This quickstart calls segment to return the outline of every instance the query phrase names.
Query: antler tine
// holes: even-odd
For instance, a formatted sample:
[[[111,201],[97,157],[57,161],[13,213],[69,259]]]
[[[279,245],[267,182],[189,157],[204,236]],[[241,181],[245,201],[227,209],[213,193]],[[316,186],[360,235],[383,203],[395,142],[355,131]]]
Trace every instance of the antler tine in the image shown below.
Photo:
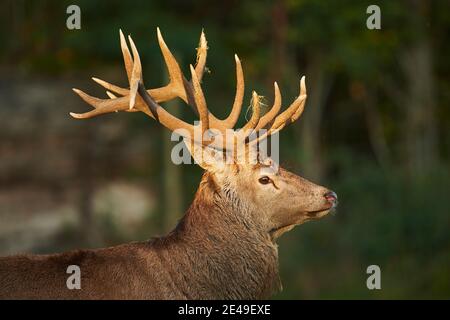
[[[124,96],[130,94],[129,89],[126,89],[115,85],[98,78],[94,77],[91,79],[106,89],[121,95]]]
[[[83,113],[77,113],[71,112],[70,115],[75,118],[80,119],[85,119],[93,117],[99,115],[112,112],[119,111],[123,111],[127,109],[127,105],[117,105],[113,100],[107,99],[101,99],[93,97],[78,89],[74,88],[73,87],[73,91],[77,94],[87,103],[96,109]],[[114,100],[119,100],[119,98]]]
[[[110,99],[115,99],[118,97],[116,96],[112,93],[110,91],[106,91],[106,93]]]
[[[244,77],[241,62],[237,54],[235,54],[236,72],[236,92],[234,101],[231,112],[227,118],[221,121],[227,129],[233,129],[238,119],[242,109],[242,106],[245,89]]]
[[[188,104],[197,115],[201,115],[196,106],[193,89],[193,83],[186,80],[175,58],[165,42],[159,28],[157,28],[157,32],[158,42],[169,72],[170,82],[167,86],[172,91],[174,95],[179,97]],[[199,47],[197,50],[197,63],[195,68],[195,72],[200,83],[203,76],[205,68],[208,47],[204,32],[202,30],[199,43]],[[218,120],[210,112],[208,116],[214,124],[218,124]]]
[[[133,60],[132,58],[126,42],[125,37],[121,29],[119,29],[120,41],[121,49],[123,56],[125,66],[127,74],[128,80],[130,81],[132,76],[133,64]]]
[[[197,74],[193,66],[191,65],[190,64],[190,69],[192,77],[192,81],[194,90],[194,98],[197,108],[201,122],[202,130],[202,135],[203,135],[205,131],[209,129],[209,113],[207,107],[207,106],[203,92],[198,77],[197,79]]]
[[[271,109],[260,119],[258,124],[256,128],[254,129],[258,130],[265,127],[266,125],[272,121],[279,112],[281,108],[282,98],[281,100],[281,95],[277,82],[274,82],[274,103]]]
[[[294,114],[291,118],[291,122],[293,122],[297,120],[302,114],[304,110],[304,106],[306,101],[307,94],[306,91],[305,76],[304,75],[301,79],[300,86],[300,95],[304,95],[305,97],[305,98],[302,103]]]
[[[195,70],[199,82],[201,82],[205,71],[206,62],[207,54],[207,50],[208,50],[206,37],[203,28],[200,37],[199,46],[197,49],[197,56]]]
[[[159,27],[157,27],[157,36],[159,45],[169,73],[170,82],[167,86],[168,89],[172,91],[183,100],[188,104],[188,98],[187,93],[184,87],[184,82],[186,81],[178,64],[178,63],[165,42],[160,31]]]
[[[134,107],[137,93],[138,89],[138,85],[142,80],[142,67],[139,54],[137,49],[131,37],[132,36],[128,36],[129,41],[132,49],[134,61],[133,66],[132,72],[130,80],[130,93],[129,108],[131,109]]]
[[[300,94],[294,102],[283,112],[276,117],[270,129],[276,129],[284,127],[288,122],[293,122],[292,120],[299,117],[303,111],[305,102],[307,97],[305,92],[306,88],[304,84],[304,77],[301,78],[300,85]],[[296,113],[299,115],[295,118]]]

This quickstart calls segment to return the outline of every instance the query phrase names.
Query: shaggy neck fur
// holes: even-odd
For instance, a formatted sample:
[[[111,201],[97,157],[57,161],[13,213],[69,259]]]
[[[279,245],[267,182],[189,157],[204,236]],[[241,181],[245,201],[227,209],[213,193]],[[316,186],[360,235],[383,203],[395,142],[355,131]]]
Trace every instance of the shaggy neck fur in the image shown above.
[[[174,231],[166,237],[159,240],[160,244],[159,256],[169,267],[168,269],[173,281],[177,284],[182,295],[190,299],[262,299],[270,297],[280,286],[278,271],[278,257],[277,248],[270,239],[269,235],[257,225],[251,217],[253,213],[229,187],[225,186],[219,188],[210,174],[204,173],[199,189],[191,206]],[[181,255],[182,259],[172,262],[169,257],[173,255]]]

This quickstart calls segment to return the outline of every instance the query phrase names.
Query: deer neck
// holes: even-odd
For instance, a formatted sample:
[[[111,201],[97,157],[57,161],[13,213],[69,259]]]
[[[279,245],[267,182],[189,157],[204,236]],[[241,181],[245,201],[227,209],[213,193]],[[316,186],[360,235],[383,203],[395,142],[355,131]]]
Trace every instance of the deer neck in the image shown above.
[[[253,223],[249,209],[242,205],[242,201],[231,194],[218,189],[205,173],[199,188],[191,207],[172,234],[182,240],[183,248],[195,264],[193,274],[189,275],[190,279],[204,289],[207,298],[244,298],[248,299],[267,298],[276,290],[280,289],[280,282],[278,272],[278,255],[277,248],[266,232]]]

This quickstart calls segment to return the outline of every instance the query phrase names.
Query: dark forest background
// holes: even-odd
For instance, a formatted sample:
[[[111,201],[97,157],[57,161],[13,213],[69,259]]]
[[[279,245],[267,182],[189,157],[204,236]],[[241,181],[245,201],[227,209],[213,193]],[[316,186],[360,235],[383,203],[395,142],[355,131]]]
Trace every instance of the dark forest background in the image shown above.
[[[167,42],[186,72],[189,64],[194,62],[200,32],[204,27],[209,44],[207,65],[210,72],[204,77],[203,86],[210,109],[219,116],[225,116],[233,101],[235,82],[233,53],[237,53],[242,60],[247,85],[245,106],[249,105],[252,88],[265,96],[269,107],[273,98],[272,82],[277,79],[286,105],[297,95],[299,77],[305,74],[309,93],[304,116],[281,133],[281,161],[288,169],[336,191],[341,202],[336,215],[298,227],[279,240],[280,262],[284,291],[274,298],[304,299],[309,298],[450,298],[450,212],[449,207],[450,177],[449,159],[450,143],[450,9],[448,1],[324,1],[302,0],[268,1],[61,1],[1,0],[0,9],[0,255],[24,252],[50,253],[77,248],[108,246],[126,241],[146,239],[170,230],[190,203],[201,176],[201,170],[193,166],[176,166],[171,163],[169,132],[141,113],[119,113],[79,122],[67,116],[69,111],[79,112],[91,109],[70,90],[75,86],[95,96],[106,97],[102,89],[89,79],[93,75],[122,86],[127,84],[119,43],[118,28],[133,36],[141,55],[147,87],[161,86],[168,80],[156,38],[156,26],[160,27]],[[382,290],[368,290],[366,268],[372,264],[380,265]],[[66,9],[71,3],[81,7],[81,30],[68,30]],[[368,30],[366,9],[372,3],[381,7],[381,30]],[[192,121],[187,107],[181,101],[166,104],[169,111]]]

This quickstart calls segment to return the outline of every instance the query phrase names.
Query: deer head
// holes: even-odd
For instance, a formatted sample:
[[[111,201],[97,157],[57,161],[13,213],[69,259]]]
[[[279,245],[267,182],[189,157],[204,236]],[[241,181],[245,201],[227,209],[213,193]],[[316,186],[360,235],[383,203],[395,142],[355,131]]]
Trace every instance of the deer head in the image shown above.
[[[172,131],[182,136],[195,161],[206,171],[203,182],[211,186],[211,192],[221,194],[231,205],[237,207],[236,214],[248,215],[243,221],[248,221],[259,230],[268,235],[273,240],[294,227],[307,221],[323,217],[337,205],[337,195],[328,189],[314,184],[282,168],[271,158],[263,155],[260,151],[261,144],[269,138],[300,117],[304,109],[306,98],[305,77],[300,78],[300,94],[290,106],[281,112],[281,96],[278,84],[274,83],[274,103],[270,110],[260,117],[260,98],[254,91],[252,95],[252,117],[241,129],[234,129],[242,108],[244,92],[244,76],[239,58],[235,54],[237,84],[235,97],[230,114],[226,119],[220,120],[209,111],[201,87],[201,81],[204,73],[207,53],[207,42],[203,31],[197,51],[197,61],[195,67],[190,65],[191,81],[186,79],[173,55],[164,41],[159,29],[157,29],[158,42],[168,69],[170,80],[166,86],[147,90],[144,85],[141,64],[138,51],[132,39],[128,36],[132,54],[131,54],[124,36],[120,30],[120,42],[130,87],[123,88],[96,78],[92,79],[107,89],[108,99],[95,98],[79,90],[73,89],[83,100],[95,108],[83,114],[71,113],[72,118],[85,119],[108,113],[120,111],[132,112],[141,111]],[[167,112],[159,103],[171,100],[179,97],[189,105],[200,120],[197,125],[191,125]]]

